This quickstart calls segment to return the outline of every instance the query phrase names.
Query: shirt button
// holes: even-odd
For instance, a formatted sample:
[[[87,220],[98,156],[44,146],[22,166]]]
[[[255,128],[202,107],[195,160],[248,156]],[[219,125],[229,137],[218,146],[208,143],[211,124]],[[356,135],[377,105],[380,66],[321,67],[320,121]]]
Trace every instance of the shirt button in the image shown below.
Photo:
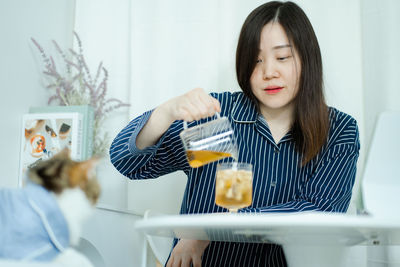
[[[275,148],[274,151],[275,154],[278,154],[280,151],[279,150]]]

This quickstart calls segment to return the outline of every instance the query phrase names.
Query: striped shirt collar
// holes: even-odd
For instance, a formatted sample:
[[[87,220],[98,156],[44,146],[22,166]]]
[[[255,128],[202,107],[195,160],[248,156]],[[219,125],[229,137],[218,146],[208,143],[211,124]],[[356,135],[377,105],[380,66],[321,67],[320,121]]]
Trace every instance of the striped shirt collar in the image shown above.
[[[237,123],[255,123],[258,121],[256,129],[274,144],[275,144],[274,140],[270,131],[268,123],[262,115],[258,113],[256,107],[252,101],[246,96],[241,92],[236,92],[237,97],[232,109],[231,113],[233,121]],[[279,142],[282,143],[288,141],[293,140],[293,135],[291,130],[285,134]]]
[[[237,97],[232,109],[231,114],[233,121],[239,123],[252,123],[256,122],[258,117],[258,113],[256,108],[253,102],[246,96],[241,92],[237,92],[239,93],[236,93]]]

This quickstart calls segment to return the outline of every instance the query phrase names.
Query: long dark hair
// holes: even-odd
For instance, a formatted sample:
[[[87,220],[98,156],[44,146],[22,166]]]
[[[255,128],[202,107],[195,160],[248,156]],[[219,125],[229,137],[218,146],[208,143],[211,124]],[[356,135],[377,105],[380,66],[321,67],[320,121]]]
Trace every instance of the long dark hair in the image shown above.
[[[304,165],[317,155],[321,148],[326,142],[329,129],[329,123],[328,108],[325,101],[323,90],[323,77],[321,53],[317,39],[311,24],[303,10],[296,4],[292,2],[285,2],[273,1],[262,5],[252,11],[246,19],[242,27],[239,38],[236,54],[236,71],[238,82],[244,94],[252,100],[254,104],[258,107],[258,102],[251,89],[250,78],[255,67],[258,54],[261,31],[265,25],[272,21],[276,21],[283,27],[290,42],[294,48],[298,53],[301,65],[301,72],[299,82],[299,89],[294,101],[295,105],[294,112],[294,118],[292,130],[296,146],[302,157],[302,165]]]

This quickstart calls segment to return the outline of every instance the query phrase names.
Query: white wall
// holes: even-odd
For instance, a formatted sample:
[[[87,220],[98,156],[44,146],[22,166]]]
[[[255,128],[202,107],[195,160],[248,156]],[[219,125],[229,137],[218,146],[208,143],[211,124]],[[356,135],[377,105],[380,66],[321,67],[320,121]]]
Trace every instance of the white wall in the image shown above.
[[[17,185],[18,175],[20,144],[22,121],[22,115],[27,112],[30,106],[46,105],[47,101],[46,89],[41,85],[42,79],[41,70],[43,66],[38,52],[30,40],[32,36],[46,48],[50,47],[50,40],[54,37],[62,46],[68,46],[72,44],[72,32],[74,21],[74,1],[68,0],[55,1],[51,0],[36,1],[20,0],[0,1],[0,31],[2,36],[0,44],[1,57],[0,64],[0,77],[1,87],[0,107],[1,125],[0,138],[4,153],[0,153],[0,164],[2,171],[0,178],[0,186],[12,187]]]
[[[388,110],[400,110],[400,88],[398,80],[400,69],[400,33],[399,29],[400,23],[400,1],[394,0],[385,0],[381,1],[369,0],[362,0],[361,5],[363,68],[364,96],[363,101],[364,105],[365,127],[365,142],[368,146],[371,140],[378,115],[383,111]],[[368,247],[369,266],[400,266],[400,246],[388,246],[386,247]]]
[[[361,1],[362,18],[363,72],[364,90],[365,88],[364,101],[365,122],[366,130],[366,142],[370,142],[377,117],[379,113],[385,110],[400,110],[400,88],[398,80],[400,68],[400,30],[399,32],[400,18],[399,14],[400,8],[400,2],[396,0],[386,0],[382,1],[368,0]]]

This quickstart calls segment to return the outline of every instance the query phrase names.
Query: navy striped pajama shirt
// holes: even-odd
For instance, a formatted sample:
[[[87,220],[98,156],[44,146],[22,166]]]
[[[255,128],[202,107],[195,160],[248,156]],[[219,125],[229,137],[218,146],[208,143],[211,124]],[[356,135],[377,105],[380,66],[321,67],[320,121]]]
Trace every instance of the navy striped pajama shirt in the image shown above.
[[[351,198],[360,146],[357,123],[352,117],[334,108],[329,107],[330,127],[328,139],[317,156],[304,166],[300,165],[301,157],[295,148],[295,144],[290,130],[276,145],[269,129],[267,121],[259,115],[254,105],[242,92],[210,94],[221,102],[221,116],[226,116],[230,120],[238,142],[239,150],[238,162],[252,163],[254,168],[253,187],[253,201],[250,207],[239,210],[239,212],[253,213],[266,212],[290,212],[313,211],[346,212]],[[152,111],[148,111],[130,122],[116,137],[111,146],[110,153],[111,161],[119,172],[131,179],[147,179],[154,178],[179,170],[184,171],[188,178],[181,207],[180,214],[224,212],[228,210],[215,205],[215,180],[216,162],[197,168],[190,168],[179,134],[183,129],[182,121],[175,121],[155,145],[140,151],[136,146],[136,137],[150,117]],[[219,242],[211,242],[204,252],[202,266],[287,266],[282,247],[275,244]],[[189,127],[214,119],[209,118],[189,123]],[[220,161],[232,161],[231,157]]]

